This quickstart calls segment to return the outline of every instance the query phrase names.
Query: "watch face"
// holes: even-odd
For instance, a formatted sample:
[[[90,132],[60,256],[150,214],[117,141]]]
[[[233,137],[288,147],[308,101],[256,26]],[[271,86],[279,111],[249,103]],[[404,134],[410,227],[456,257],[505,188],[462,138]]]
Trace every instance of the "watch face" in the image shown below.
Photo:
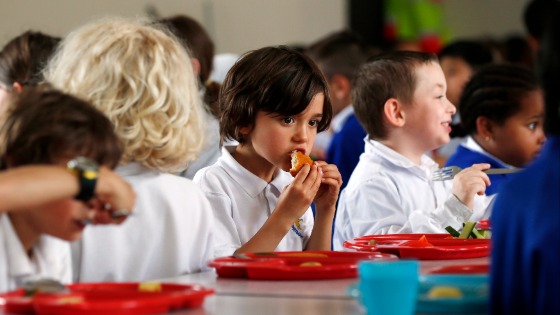
[[[89,170],[98,170],[99,166],[97,162],[88,158],[84,157],[78,157],[74,159],[69,161],[67,166],[72,169]]]

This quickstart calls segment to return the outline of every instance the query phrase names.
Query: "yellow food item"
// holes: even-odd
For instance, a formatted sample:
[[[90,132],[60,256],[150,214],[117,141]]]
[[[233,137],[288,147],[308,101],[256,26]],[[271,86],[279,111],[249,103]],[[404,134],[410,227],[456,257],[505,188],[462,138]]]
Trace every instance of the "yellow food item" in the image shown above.
[[[161,292],[162,290],[161,284],[156,282],[143,282],[145,283],[140,283],[139,286],[138,290],[142,292]]]
[[[319,262],[315,262],[311,261],[309,262],[305,262],[300,264],[301,267],[319,267],[323,265]]]
[[[428,297],[433,299],[440,298],[459,298],[463,297],[463,293],[462,292],[459,288],[451,286],[434,286],[428,293]]]
[[[370,240],[369,242],[368,240],[368,245],[374,246],[377,245],[377,241],[375,240]]]

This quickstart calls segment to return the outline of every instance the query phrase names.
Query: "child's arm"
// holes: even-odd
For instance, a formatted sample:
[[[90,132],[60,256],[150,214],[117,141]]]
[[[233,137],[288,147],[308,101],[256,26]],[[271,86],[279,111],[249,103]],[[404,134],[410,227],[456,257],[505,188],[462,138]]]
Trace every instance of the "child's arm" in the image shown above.
[[[277,204],[276,208],[260,229],[250,240],[235,251],[235,253],[267,251],[274,251],[275,249],[288,232],[294,222],[302,216],[309,207],[321,185],[322,175],[317,165],[310,166],[306,164],[296,176],[291,184],[287,186],[281,194]]]
[[[487,186],[491,185],[488,175],[483,172],[482,171],[490,168],[490,164],[483,163],[481,164],[475,164],[471,167],[465,169],[456,175],[453,180],[452,191],[453,195],[465,205],[472,210],[474,205],[474,195],[484,195]]]
[[[330,250],[331,246],[332,228],[333,219],[336,211],[336,204],[339,194],[340,188],[342,184],[342,177],[336,165],[327,163],[323,161],[317,161],[316,164],[320,166],[320,169],[323,174],[322,183],[314,199],[316,207],[315,222],[311,236],[307,245],[306,250]]]
[[[71,174],[66,168],[57,166],[48,166],[29,166],[14,168],[0,173],[0,211],[16,211],[34,207],[57,200],[67,198],[71,198],[77,194],[79,190],[79,184],[75,175]],[[113,209],[125,209],[132,210],[134,203],[135,195],[130,185],[120,177],[105,167],[100,167],[100,172],[96,187],[96,194],[111,205]]]

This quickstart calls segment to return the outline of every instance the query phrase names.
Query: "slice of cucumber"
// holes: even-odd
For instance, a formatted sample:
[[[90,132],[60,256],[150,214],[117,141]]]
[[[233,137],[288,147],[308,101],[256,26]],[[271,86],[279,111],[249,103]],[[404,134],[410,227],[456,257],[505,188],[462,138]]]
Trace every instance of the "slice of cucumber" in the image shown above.
[[[460,233],[451,226],[448,226],[444,229],[449,232],[452,237],[459,237],[460,235]]]
[[[471,221],[467,221],[469,222],[466,222],[464,227],[459,236],[460,239],[467,239],[472,231],[476,224],[476,222]]]

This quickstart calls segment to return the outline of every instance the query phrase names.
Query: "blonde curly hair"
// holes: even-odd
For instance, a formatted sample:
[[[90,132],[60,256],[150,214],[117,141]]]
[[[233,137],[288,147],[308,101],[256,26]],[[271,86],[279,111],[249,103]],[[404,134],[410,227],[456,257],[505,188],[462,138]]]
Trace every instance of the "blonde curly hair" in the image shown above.
[[[198,91],[197,82],[188,53],[168,30],[147,20],[130,20],[122,18],[105,18],[83,26],[72,32],[64,39],[59,48],[45,69],[45,79],[59,89],[86,99],[107,115],[114,125],[116,132],[124,143],[124,152],[121,164],[136,161],[147,167],[166,172],[177,172],[187,168],[188,162],[195,159],[203,146],[203,108]]]

